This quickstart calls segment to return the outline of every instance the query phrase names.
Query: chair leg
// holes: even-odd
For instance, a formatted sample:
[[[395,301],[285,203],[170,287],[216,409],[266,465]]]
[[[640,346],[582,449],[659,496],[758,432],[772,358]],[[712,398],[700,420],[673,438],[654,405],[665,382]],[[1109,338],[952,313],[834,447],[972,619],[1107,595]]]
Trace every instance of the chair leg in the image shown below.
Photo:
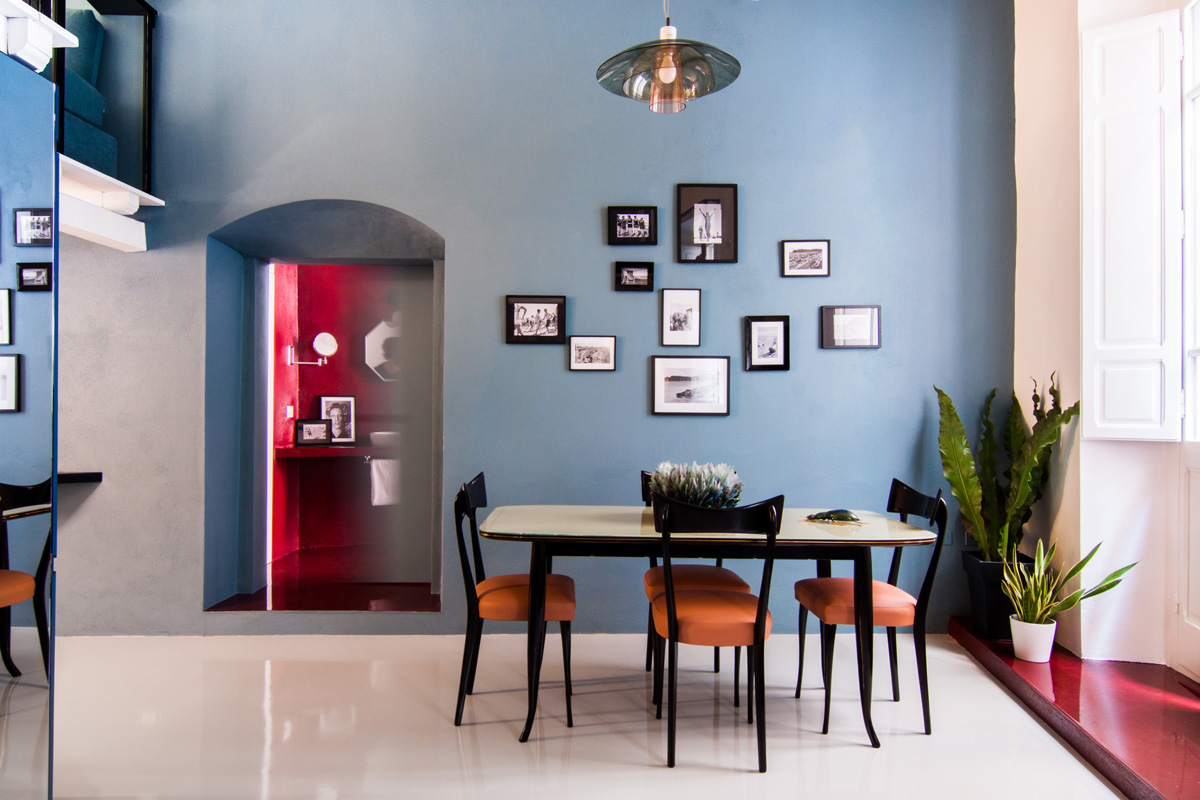
[[[760,659],[758,657],[759,654],[753,646],[746,646],[747,673],[747,724],[753,724],[754,720],[754,700],[756,688],[756,665]]]
[[[734,708],[740,707],[740,647],[734,646]],[[748,694],[748,702],[750,702],[750,698]]]
[[[654,688],[652,701],[656,707],[656,719],[662,719],[663,687],[663,678],[666,641],[656,633],[654,638],[655,650],[654,681]]]
[[[49,530],[46,541],[40,558],[35,577],[35,595],[33,599],[35,618],[46,678],[49,684],[51,671],[49,663],[51,646],[49,632],[48,607],[48,587],[50,575],[51,551],[51,540]]]
[[[474,635],[474,628],[482,624],[481,620],[468,619],[468,625],[464,640],[464,648],[456,708],[454,724],[460,727],[464,709],[466,696],[469,691],[470,679],[477,653],[478,638]]]
[[[795,694],[796,699],[800,698],[802,676],[803,672],[806,637],[806,628],[808,611],[805,606],[799,605],[799,616],[798,629],[799,633],[798,652],[798,667]]]
[[[653,616],[653,610],[652,606],[648,606],[648,613],[645,662],[645,672],[651,672],[653,667],[654,641],[655,634]]]
[[[898,702],[900,698],[899,691],[897,647],[897,629],[889,626],[886,630],[889,655],[890,668],[893,694],[893,700]]]
[[[926,647],[924,621],[919,619],[914,626],[914,642],[916,653],[918,678],[919,682],[923,710],[925,730],[926,735],[931,734],[931,721],[928,688],[928,675],[926,657]]]
[[[713,647],[714,655],[714,664],[713,673],[720,673],[721,666],[720,649],[719,647]]]
[[[473,694],[479,653],[481,644],[481,638],[483,626],[483,619],[477,619],[473,631],[472,654],[469,674],[467,683],[466,692],[468,695]]]
[[[668,762],[667,766],[673,768],[675,764],[676,720],[678,642],[672,640],[669,644],[668,689]]]
[[[767,768],[766,763],[765,687],[765,643],[750,648],[755,652],[754,682],[755,686],[754,695],[754,704],[757,708],[757,736],[759,773],[765,773]]]
[[[567,727],[573,727],[572,702],[571,698],[573,693],[571,677],[571,621],[559,621],[560,637],[562,641],[567,715]]]
[[[15,665],[11,658],[10,647],[11,615],[11,607],[0,608],[0,659],[12,677],[19,677],[22,673]]]
[[[831,688],[832,670],[835,640],[836,625],[829,625],[821,623],[821,638],[823,679],[825,690],[825,701],[822,734],[828,734],[831,705]]]

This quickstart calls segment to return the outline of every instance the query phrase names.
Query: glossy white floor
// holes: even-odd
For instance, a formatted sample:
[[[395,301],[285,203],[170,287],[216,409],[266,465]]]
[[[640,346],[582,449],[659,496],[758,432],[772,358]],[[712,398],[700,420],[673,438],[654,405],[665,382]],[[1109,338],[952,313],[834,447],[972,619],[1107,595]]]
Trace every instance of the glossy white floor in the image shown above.
[[[910,638],[901,638],[902,702],[890,703],[884,642],[878,640],[875,720],[883,748],[867,747],[857,703],[852,641],[844,637],[838,647],[831,733],[820,735],[821,695],[816,636],[811,637],[803,699],[793,700],[796,636],[773,636],[768,646],[769,772],[757,773],[753,728],[731,704],[732,672],[728,654],[721,675],[711,673],[711,650],[684,647],[677,768],[665,768],[665,725],[648,712],[649,676],[641,670],[642,636],[577,635],[573,646],[575,728],[566,728],[558,639],[552,634],[546,661],[539,721],[526,745],[515,740],[524,717],[524,637],[485,635],[476,694],[468,698],[463,727],[452,726],[462,637],[219,637],[73,638],[60,640],[55,729],[55,797],[65,798],[132,797],[247,798],[286,797],[339,798],[660,798],[666,796],[760,798],[790,796],[1011,798],[1015,793],[1056,798],[1114,797],[1111,790],[945,636],[931,641],[934,734],[923,736]],[[19,750],[8,748],[6,771]]]

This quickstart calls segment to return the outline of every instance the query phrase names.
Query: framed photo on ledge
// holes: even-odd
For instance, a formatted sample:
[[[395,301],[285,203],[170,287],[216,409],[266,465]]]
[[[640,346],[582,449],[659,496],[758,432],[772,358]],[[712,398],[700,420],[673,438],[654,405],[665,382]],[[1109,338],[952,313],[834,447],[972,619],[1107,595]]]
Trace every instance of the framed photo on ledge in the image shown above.
[[[652,292],[654,288],[654,262],[644,262],[616,261],[614,271],[614,290],[619,291],[629,291]]]
[[[880,306],[821,306],[821,347],[825,349],[854,348],[877,348],[881,347],[880,334]]]
[[[356,439],[356,396],[319,396],[320,418],[330,422],[331,429],[329,443],[354,443]]]
[[[53,242],[53,208],[23,208],[14,210],[14,245],[19,246],[51,246]]]
[[[736,263],[738,259],[737,184],[677,184],[677,191],[677,261],[681,263],[697,262],[720,263]]]
[[[296,447],[309,446],[326,446],[332,444],[332,424],[330,419],[296,419],[295,424],[295,434],[294,441]]]
[[[562,344],[566,343],[565,328],[565,296],[545,296],[507,295],[505,302],[505,318],[506,344]]]
[[[701,306],[701,289],[663,289],[661,295],[661,346],[700,346]]]
[[[673,357],[651,356],[653,414],[712,415],[726,416],[730,414],[729,356],[685,356]]]
[[[781,271],[783,277],[826,277],[830,275],[830,263],[829,258],[830,240],[804,240],[802,241],[781,241]]]
[[[616,336],[569,336],[569,369],[573,371],[615,371],[615,346]]]
[[[658,245],[657,221],[657,206],[608,206],[608,245]]]
[[[745,371],[772,370],[786,371],[790,369],[789,354],[789,316],[746,316],[744,320],[745,358]]]

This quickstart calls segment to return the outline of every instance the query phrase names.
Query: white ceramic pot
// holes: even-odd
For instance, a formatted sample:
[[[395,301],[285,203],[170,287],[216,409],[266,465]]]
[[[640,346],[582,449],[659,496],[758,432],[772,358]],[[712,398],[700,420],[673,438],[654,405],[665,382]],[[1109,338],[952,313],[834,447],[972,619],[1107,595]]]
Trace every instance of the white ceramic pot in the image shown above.
[[[1052,651],[1056,629],[1056,620],[1045,624],[1029,623],[1019,620],[1016,615],[1011,615],[1010,623],[1013,647],[1016,658],[1025,661],[1043,663],[1048,661]]]

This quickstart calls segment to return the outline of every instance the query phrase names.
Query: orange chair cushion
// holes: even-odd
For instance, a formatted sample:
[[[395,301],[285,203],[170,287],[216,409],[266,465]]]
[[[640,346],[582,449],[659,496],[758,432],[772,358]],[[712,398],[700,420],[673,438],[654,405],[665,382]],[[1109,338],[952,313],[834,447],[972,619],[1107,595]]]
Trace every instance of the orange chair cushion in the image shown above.
[[[9,570],[0,570],[0,607],[6,607],[11,606],[33,597],[35,593],[35,579],[30,575],[21,571]]]
[[[758,599],[755,595],[739,591],[717,590],[690,590],[675,592],[677,617],[679,628],[679,643],[707,646],[749,646],[754,644],[754,626],[757,610]],[[656,632],[665,639],[668,635],[667,598],[664,593],[653,601],[652,608]],[[770,634],[772,620],[768,611],[765,628],[766,636]]]
[[[476,585],[480,617],[484,619],[508,621],[527,621],[529,612],[529,588],[530,578],[528,574],[510,574],[490,577]],[[574,619],[576,605],[574,580],[568,576],[551,573],[547,575],[545,617],[546,621],[570,621]]]
[[[816,578],[798,581],[795,585],[795,598],[805,607],[826,624],[841,625],[853,625],[855,612],[853,578]],[[916,599],[902,589],[882,581],[873,581],[872,589],[874,609],[874,625],[887,627],[906,626],[915,623]]]
[[[673,581],[676,591],[703,589],[725,590],[751,593],[751,588],[740,576],[728,569],[711,565],[695,564],[672,564]],[[664,568],[660,566],[647,570],[644,576],[644,587],[648,601],[652,601],[665,592],[665,575]]]

